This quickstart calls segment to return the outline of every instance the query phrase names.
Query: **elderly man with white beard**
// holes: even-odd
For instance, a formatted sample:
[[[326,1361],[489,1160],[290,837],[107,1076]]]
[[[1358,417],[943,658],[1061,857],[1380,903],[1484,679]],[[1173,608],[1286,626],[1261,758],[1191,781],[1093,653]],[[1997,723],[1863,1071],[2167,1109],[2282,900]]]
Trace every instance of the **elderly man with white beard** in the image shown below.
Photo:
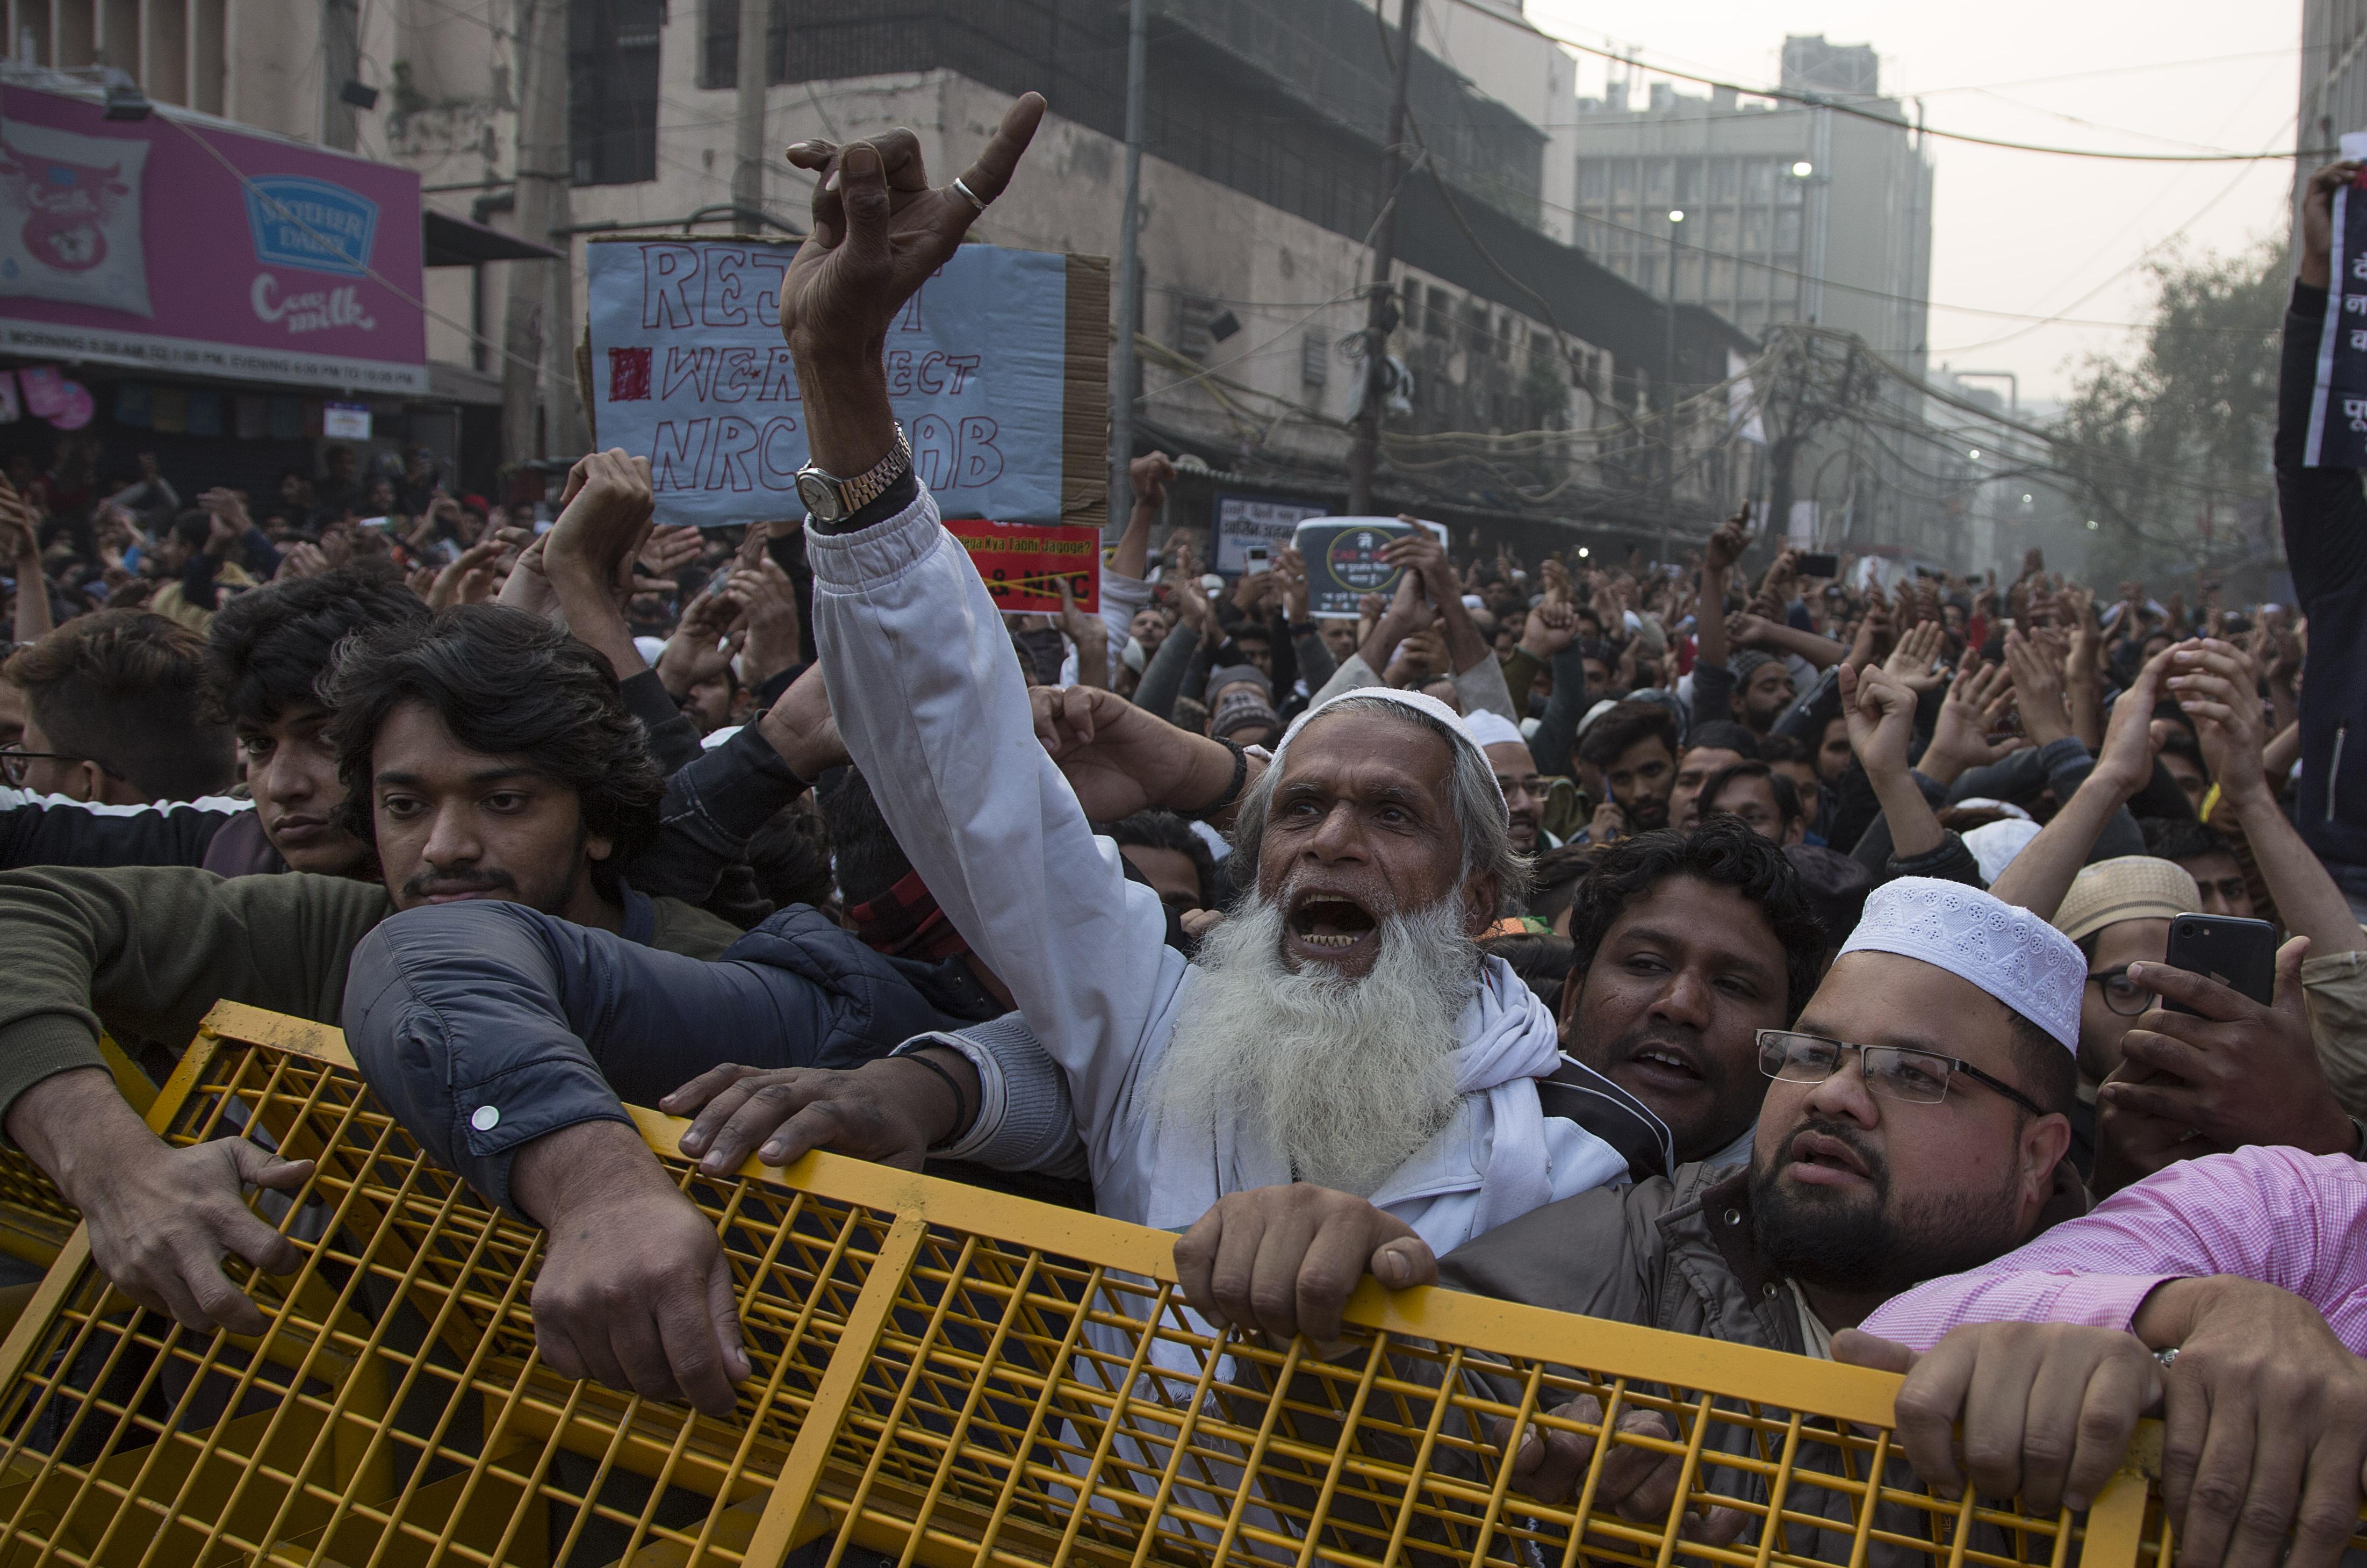
[[[1166,917],[1154,890],[1135,884],[1043,744],[996,606],[919,479],[888,400],[881,354],[886,330],[1012,174],[1044,108],[1025,96],[957,189],[929,186],[910,131],[841,149],[803,142],[791,157],[819,173],[814,229],[780,284],[779,320],[796,359],[813,464],[801,474],[816,632],[837,728],[920,881],[1013,998],[1032,1046],[1019,1056],[1074,1108],[1055,1128],[1013,1114],[1048,1103],[968,1032],[840,1074],[716,1069],[660,1103],[697,1118],[681,1147],[715,1173],[820,1146],[917,1164],[923,1149],[1013,1169],[1014,1138],[1084,1153],[1103,1213],[1182,1231],[1230,1192],[1304,1181],[1340,1209],[1302,1275],[1315,1299],[1342,1298],[1379,1244],[1419,1238],[1443,1252],[1545,1203],[1668,1165],[1667,1131],[1623,1090],[1559,1053],[1554,1017],[1501,960],[1479,957],[1476,938],[1516,902],[1526,875],[1489,760],[1453,710],[1418,695],[1360,689],[1300,718],[1264,769],[1239,749],[1178,731],[1100,691],[1066,701],[1048,728],[1108,726],[1078,774],[1103,821],[1153,804],[1230,815],[1257,892],[1195,965],[1165,942]],[[716,1239],[598,1085],[618,1028],[661,1027],[716,1040],[781,1026],[766,1010],[779,960],[747,943],[716,964],[648,964],[596,931],[566,934],[585,983],[562,994],[540,963],[474,959],[469,983],[509,1010],[567,1104],[509,1085],[498,1114],[453,1131],[479,1157],[504,1152],[566,1174],[587,1221],[617,1236],[616,1273],[646,1276],[653,1251],[692,1278],[708,1277]],[[570,1281],[568,1334],[647,1393],[745,1368],[730,1300],[710,1300],[703,1322],[588,1278]],[[1115,773],[1165,780],[1163,800],[1112,801]],[[618,1010],[620,994],[663,1004]]]

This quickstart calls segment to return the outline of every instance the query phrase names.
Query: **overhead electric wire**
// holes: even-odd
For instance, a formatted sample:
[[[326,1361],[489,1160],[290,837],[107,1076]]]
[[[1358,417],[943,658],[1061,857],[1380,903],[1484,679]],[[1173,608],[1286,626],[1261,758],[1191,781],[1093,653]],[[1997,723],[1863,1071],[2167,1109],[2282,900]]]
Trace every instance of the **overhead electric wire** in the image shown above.
[[[1590,45],[1540,28],[1539,33],[1573,50],[1661,75],[1747,96],[1803,104],[1922,135],[2011,151],[2125,162],[2204,163],[2282,161],[2304,156],[2332,156],[2333,151],[2299,149],[2282,153],[2146,153],[2073,148],[2006,140],[1916,124],[1900,117],[1881,113],[1848,101],[1844,96],[1776,86],[1751,85],[1645,62],[1638,55]],[[1475,0],[1456,0],[1461,5],[1501,19],[1501,16]]]

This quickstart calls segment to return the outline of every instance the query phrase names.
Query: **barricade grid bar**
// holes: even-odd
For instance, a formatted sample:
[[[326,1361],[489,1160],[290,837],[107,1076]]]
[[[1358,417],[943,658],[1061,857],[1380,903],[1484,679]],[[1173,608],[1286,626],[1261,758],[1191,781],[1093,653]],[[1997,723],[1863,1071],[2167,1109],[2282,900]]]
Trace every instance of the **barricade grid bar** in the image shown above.
[[[253,1199],[304,1254],[298,1272],[277,1278],[229,1265],[270,1320],[260,1336],[186,1330],[109,1290],[75,1232],[0,1352],[0,1568],[224,1568],[232,1563],[381,1568],[885,1564],[1135,1565],[1669,1564],[2081,1564],[2115,1568],[2162,1559],[2165,1535],[2144,1473],[2124,1471],[2084,1521],[2023,1516],[2004,1499],[1940,1499],[1915,1483],[1886,1426],[1897,1379],[1858,1369],[1434,1291],[1358,1292],[1345,1346],[1274,1345],[1194,1319],[1177,1294],[1169,1234],[828,1155],[716,1181],[673,1153],[681,1123],[636,1109],[637,1123],[688,1199],[715,1225],[734,1278],[752,1369],[732,1419],[719,1421],[555,1375],[538,1358],[528,1305],[541,1233],[491,1208],[430,1161],[366,1091],[334,1030],[228,1005],[217,1008],[150,1113],[169,1142],[243,1134],[317,1167],[302,1191]],[[1508,1457],[1517,1430],[1573,1433],[1593,1444],[1574,1497],[1546,1503],[1523,1494]],[[1629,1495],[1637,1473],[1672,1460],[1679,1483],[1647,1509]],[[1731,1546],[1706,1538],[1711,1507],[1743,1517]]]

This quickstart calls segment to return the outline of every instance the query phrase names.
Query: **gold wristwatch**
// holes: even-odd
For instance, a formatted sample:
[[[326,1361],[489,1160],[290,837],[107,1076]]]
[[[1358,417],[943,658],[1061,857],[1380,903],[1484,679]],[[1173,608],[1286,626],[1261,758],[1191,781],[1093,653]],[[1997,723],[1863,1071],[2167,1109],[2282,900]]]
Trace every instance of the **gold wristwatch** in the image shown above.
[[[794,476],[799,498],[814,520],[828,525],[843,520],[888,491],[912,466],[911,448],[900,422],[895,425],[896,438],[893,449],[865,472],[844,480],[809,463]]]

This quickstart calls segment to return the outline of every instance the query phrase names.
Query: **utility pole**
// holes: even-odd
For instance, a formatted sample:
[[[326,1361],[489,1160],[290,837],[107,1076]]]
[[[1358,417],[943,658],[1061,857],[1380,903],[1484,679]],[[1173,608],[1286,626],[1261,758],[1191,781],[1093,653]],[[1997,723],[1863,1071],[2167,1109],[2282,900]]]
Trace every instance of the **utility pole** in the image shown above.
[[[1104,524],[1113,535],[1126,526],[1122,502],[1130,507],[1130,463],[1133,454],[1133,417],[1138,375],[1137,339],[1141,330],[1142,286],[1140,257],[1140,167],[1147,50],[1147,0],[1129,0],[1127,79],[1125,118],[1126,153],[1120,244],[1119,321],[1116,394],[1112,405],[1112,479]]]
[[[736,161],[731,191],[732,203],[743,214],[762,213],[765,152],[764,131],[770,0],[738,0],[739,21],[735,104]],[[762,229],[751,218],[738,216],[735,226],[747,233]]]
[[[1680,227],[1687,217],[1683,210],[1672,208],[1669,212],[1668,290],[1664,316],[1664,339],[1661,380],[1664,412],[1661,465],[1661,506],[1658,560],[1664,564],[1671,559],[1676,429],[1677,270]]]
[[[1417,46],[1418,0],[1400,0],[1395,88],[1387,119],[1381,212],[1376,228],[1365,342],[1365,381],[1349,463],[1349,516],[1369,514],[1387,381],[1387,343],[1399,317],[1391,278],[1399,191],[1405,174],[1404,146],[1410,71]]]
[[[521,91],[515,159],[516,222],[521,238],[547,245],[562,212],[569,173],[566,85],[566,7],[564,0],[515,0]],[[554,335],[563,341],[566,324],[552,307],[572,293],[552,274],[570,266],[565,256],[552,262],[510,262],[504,330],[506,353],[503,368],[503,440],[505,459],[514,464],[544,455],[541,424],[542,381]]]

